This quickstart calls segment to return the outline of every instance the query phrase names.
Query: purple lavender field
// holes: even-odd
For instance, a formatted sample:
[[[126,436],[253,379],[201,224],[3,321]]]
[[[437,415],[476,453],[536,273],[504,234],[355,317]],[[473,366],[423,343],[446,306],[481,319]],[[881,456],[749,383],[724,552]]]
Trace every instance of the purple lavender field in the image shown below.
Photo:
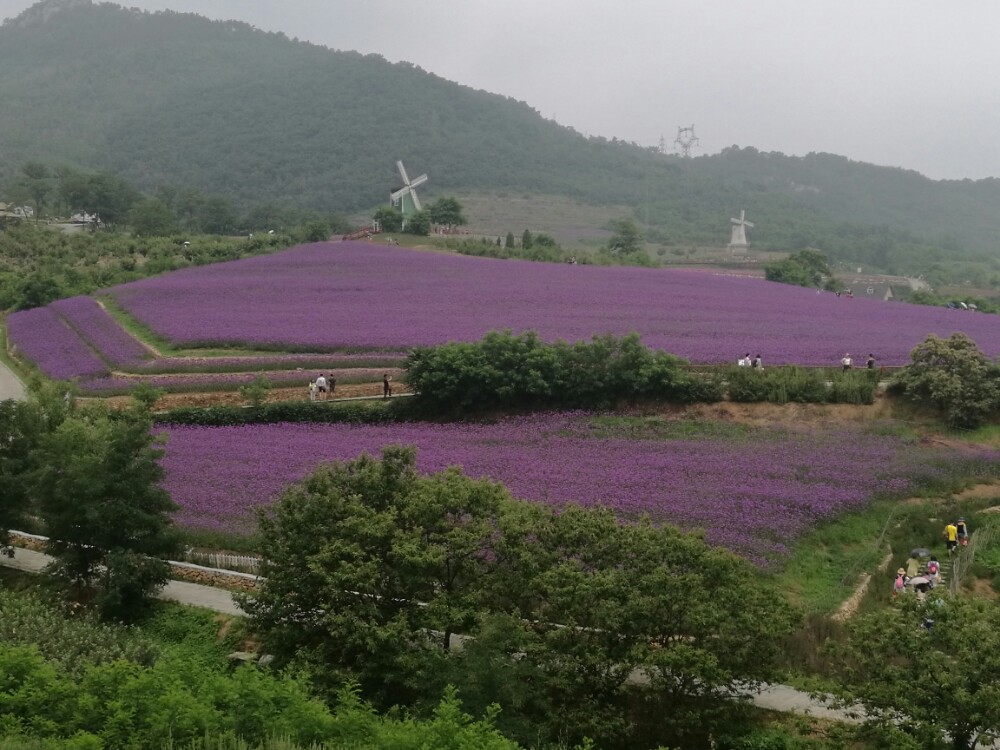
[[[639,332],[644,343],[701,363],[731,362],[747,351],[761,353],[765,364],[835,365],[847,350],[860,359],[871,351],[881,365],[904,365],[911,349],[931,332],[945,337],[956,331],[966,332],[991,357],[1000,354],[1000,326],[991,315],[866,299],[849,299],[813,290],[752,279],[727,277],[692,271],[552,264],[470,257],[348,242],[302,246],[282,253],[180,271],[110,289],[117,301],[141,322],[177,345],[242,345],[320,349],[404,350],[412,346],[475,340],[492,329],[537,330],[544,339],[584,340],[596,334]]]
[[[12,314],[7,319],[8,334],[18,353],[30,359],[48,377],[58,379],[106,375],[109,367],[66,321],[56,311],[52,305],[41,308],[35,308]]]
[[[579,414],[552,414],[506,420],[495,424],[404,424],[392,426],[321,425],[265,425],[230,427],[172,427],[167,430],[165,486],[181,507],[177,520],[187,527],[243,532],[253,527],[253,508],[273,502],[283,487],[300,479],[325,460],[349,460],[366,451],[376,456],[385,444],[412,444],[418,447],[417,468],[428,473],[459,464],[467,474],[502,482],[517,498],[560,505],[570,502],[608,505],[624,518],[643,514],[690,529],[702,528],[711,543],[725,546],[761,564],[785,554],[785,544],[803,533],[818,521],[864,505],[878,492],[904,492],[917,477],[935,473],[935,461],[960,458],[959,451],[908,444],[893,435],[876,435],[857,426],[831,431],[726,427],[694,435],[681,432],[671,435],[668,427],[648,430],[601,426],[599,419]]]

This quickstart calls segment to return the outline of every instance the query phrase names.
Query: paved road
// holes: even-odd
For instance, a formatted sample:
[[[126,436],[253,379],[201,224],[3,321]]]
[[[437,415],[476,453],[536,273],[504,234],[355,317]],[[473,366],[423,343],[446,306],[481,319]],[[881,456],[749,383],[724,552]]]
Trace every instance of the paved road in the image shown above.
[[[229,615],[242,616],[243,612],[235,602],[232,594],[225,590],[203,585],[178,581],[169,581],[159,594],[158,598],[204,608]],[[0,565],[34,573],[41,572],[51,561],[51,557],[39,552],[18,548],[13,559],[0,555]]]
[[[4,364],[0,361],[0,401],[9,399],[24,400],[25,396],[25,390],[23,385],[14,373]]]
[[[854,723],[860,720],[850,713],[830,708],[822,702],[813,699],[807,694],[785,685],[767,685],[759,692],[750,696],[754,704],[762,708],[782,712],[804,714],[821,718]],[[230,592],[208,586],[178,581],[169,581],[165,588],[159,593],[158,598],[209,609],[214,611],[237,616],[243,615]],[[30,572],[39,572],[52,560],[49,556],[39,552],[18,548],[13,559],[0,555],[0,565]]]

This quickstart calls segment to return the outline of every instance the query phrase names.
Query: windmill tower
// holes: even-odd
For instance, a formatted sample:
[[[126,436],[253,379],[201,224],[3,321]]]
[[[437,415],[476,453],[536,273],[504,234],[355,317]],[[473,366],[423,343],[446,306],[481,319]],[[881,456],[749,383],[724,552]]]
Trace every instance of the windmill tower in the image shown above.
[[[728,248],[732,254],[744,254],[747,252],[749,245],[746,235],[746,228],[754,228],[754,224],[745,219],[745,210],[741,209],[740,215],[740,219],[731,218],[731,239]]]
[[[427,182],[428,176],[423,174],[411,181],[408,176],[402,161],[398,159],[396,163],[403,186],[390,193],[390,201],[393,206],[400,209],[403,215],[403,227],[405,228],[408,218],[423,208],[416,193],[415,188]]]

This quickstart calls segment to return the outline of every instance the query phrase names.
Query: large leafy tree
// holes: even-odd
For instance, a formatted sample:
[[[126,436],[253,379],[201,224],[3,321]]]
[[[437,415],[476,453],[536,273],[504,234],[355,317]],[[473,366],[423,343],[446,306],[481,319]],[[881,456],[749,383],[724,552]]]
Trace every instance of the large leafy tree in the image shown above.
[[[400,232],[403,222],[403,215],[399,210],[390,205],[383,205],[378,208],[373,215],[373,219],[379,223],[382,231],[387,232]]]
[[[467,224],[467,221],[462,212],[462,206],[456,198],[448,196],[442,196],[429,206],[430,219],[433,223],[445,226],[451,228]]]
[[[293,489],[260,521],[262,543],[267,552],[262,590],[244,603],[268,648],[288,660],[297,656],[328,689],[352,678],[379,705],[412,704],[451,681],[478,713],[497,701],[505,708],[498,722],[521,739],[569,744],[589,735],[603,747],[626,746],[642,733],[649,745],[675,740],[691,747],[707,741],[707,729],[729,713],[740,688],[770,677],[774,656],[793,619],[780,597],[763,585],[758,572],[732,554],[708,547],[702,539],[645,521],[622,524],[608,510],[552,509],[513,501],[498,485],[469,479],[452,469],[426,478],[416,475],[413,449],[385,448],[381,462],[366,456],[349,463],[327,465]]]
[[[495,484],[467,479],[454,469],[427,478],[416,475],[413,448],[386,447],[380,461],[365,455],[352,462],[327,464],[283,496],[273,509],[260,517],[261,540],[267,553],[261,574],[266,579],[258,593],[244,604],[273,653],[289,658],[297,654],[315,667],[314,672],[330,686],[357,679],[366,694],[384,706],[416,700],[435,670],[435,663],[450,646],[451,634],[471,630],[476,610],[475,598],[488,553],[492,530],[489,523],[505,493]]]
[[[975,427],[1000,406],[1000,368],[986,359],[973,340],[965,334],[956,332],[944,340],[933,333],[911,351],[911,362],[895,377],[895,383],[909,399],[935,407],[943,414],[950,425],[957,428]]]
[[[168,236],[176,233],[179,229],[177,220],[174,214],[164,202],[157,198],[145,198],[137,203],[131,210],[129,214],[129,222],[135,235],[142,237]]]
[[[840,691],[846,703],[859,702],[866,711],[866,721],[891,733],[901,732],[922,748],[944,747],[946,734],[954,750],[969,750],[1000,738],[1000,611],[994,602],[969,598],[939,599],[929,606],[910,600],[898,606],[881,610],[851,622],[849,642],[838,649],[843,681]],[[927,617],[934,623],[928,629]]]
[[[613,221],[611,225],[613,234],[608,243],[608,252],[617,256],[632,256],[641,252],[643,239],[640,231],[634,221],[626,218]]]
[[[112,415],[98,409],[75,412],[42,439],[37,456],[39,469],[34,489],[40,513],[49,537],[48,550],[55,558],[54,571],[81,591],[97,586],[97,602],[106,616],[124,619],[136,615],[148,596],[166,582],[167,566],[160,558],[176,552],[177,540],[171,525],[170,514],[176,507],[160,484],[164,474],[159,462],[162,452],[151,432],[151,420],[143,409]]]
[[[489,578],[494,608],[514,616],[494,658],[521,675],[521,701],[547,729],[551,741],[578,742],[586,735],[609,747],[642,733],[653,744],[709,746],[708,730],[721,728],[747,687],[774,676],[772,666],[793,622],[792,612],[777,594],[761,584],[758,571],[731,553],[709,547],[701,538],[644,520],[623,524],[607,509],[584,509],[571,506],[558,513],[518,508],[504,515],[496,554],[501,572]],[[481,672],[466,671],[466,679],[479,684]],[[473,685],[468,695],[479,694]]]
[[[0,401],[0,499],[0,547],[8,542],[8,530],[22,525],[29,507],[30,491],[29,478],[32,453],[45,430],[45,417],[34,402]]]
[[[40,216],[53,187],[52,175],[48,167],[43,162],[31,161],[22,165],[21,170],[22,177],[20,185],[31,197],[35,205],[35,217],[37,221]]]
[[[821,252],[811,249],[806,249],[791,255],[786,259],[766,264],[765,269],[765,275],[768,280],[789,284],[809,287],[826,288],[832,290],[837,288],[838,284],[825,256]]]

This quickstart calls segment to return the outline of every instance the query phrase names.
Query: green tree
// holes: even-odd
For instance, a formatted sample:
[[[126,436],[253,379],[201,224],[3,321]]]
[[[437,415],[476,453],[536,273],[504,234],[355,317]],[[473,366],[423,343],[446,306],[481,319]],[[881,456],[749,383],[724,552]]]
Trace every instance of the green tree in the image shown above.
[[[521,245],[523,249],[528,250],[532,248],[533,244],[533,239],[530,230],[525,229],[522,235],[521,241]]]
[[[970,428],[979,425],[1000,406],[1000,368],[986,359],[973,340],[963,333],[954,333],[946,339],[931,334],[911,351],[911,362],[894,379],[894,387],[900,388],[908,399],[934,406],[943,414],[949,425],[956,428]]]
[[[429,209],[431,221],[436,224],[443,225],[450,228],[467,224],[467,221],[462,212],[462,206],[455,197],[442,196],[430,205]]]
[[[328,222],[320,220],[316,220],[308,223],[304,228],[304,238],[306,242],[324,242],[329,240],[331,235],[331,228]]]
[[[40,515],[50,538],[47,551],[55,557],[54,570],[61,577],[79,589],[97,584],[97,603],[105,616],[124,619],[137,615],[148,595],[166,582],[167,565],[157,557],[175,553],[177,543],[168,514],[177,509],[160,485],[164,473],[158,462],[163,452],[155,443],[148,414],[141,410],[112,415],[92,408],[69,417],[43,438],[36,455],[39,468],[34,490]]]
[[[128,221],[135,235],[142,237],[169,236],[178,232],[179,228],[176,217],[164,202],[156,198],[146,198],[139,201],[130,211]]]
[[[66,291],[57,279],[51,276],[46,272],[39,272],[24,279],[17,285],[15,295],[15,305],[17,309],[22,310],[45,306],[51,302],[66,296]]]
[[[516,243],[515,238],[513,232],[508,232],[505,238],[504,247],[512,249],[516,247]]]
[[[791,255],[785,260],[765,264],[765,277],[769,280],[789,284],[809,287],[826,288],[832,290],[838,289],[839,285],[825,257],[821,252],[811,249],[807,249]]]
[[[990,601],[972,598],[939,598],[932,592],[932,607],[905,597],[898,606],[882,609],[851,621],[849,642],[834,649],[843,682],[838,691],[846,703],[861,703],[870,724],[909,735],[922,748],[942,747],[946,732],[955,750],[969,750],[1000,738],[1000,610]],[[933,626],[927,629],[925,619],[933,619]]]
[[[226,235],[234,233],[236,229],[237,217],[235,209],[231,201],[227,198],[220,196],[212,196],[204,199],[198,207],[195,220],[200,231],[209,234]]]
[[[4,498],[0,505],[0,547],[8,542],[8,529],[22,527],[30,504],[30,488],[29,477],[32,466],[32,454],[48,427],[44,414],[35,402],[20,402],[12,400],[0,401],[0,497]]]
[[[272,387],[271,383],[263,373],[258,373],[254,380],[249,383],[238,388],[239,395],[251,406],[256,408],[262,405],[266,399],[268,393]]]
[[[373,215],[373,219],[377,222],[383,232],[400,232],[403,222],[403,215],[399,210],[390,205],[383,205],[378,208]]]
[[[648,522],[623,523],[608,510],[568,507],[557,513],[537,508],[513,507],[501,517],[495,550],[499,571],[487,578],[494,608],[513,616],[495,659],[523,679],[521,700],[547,730],[551,742],[580,742],[586,735],[603,747],[635,747],[638,734],[646,735],[645,745],[708,747],[708,733],[722,726],[735,709],[743,689],[773,677],[783,638],[791,631],[794,615],[779,595],[762,582],[758,571],[734,554],[707,546],[702,538]],[[466,672],[472,686],[457,682],[463,694],[476,695],[475,685],[491,676]],[[632,678],[637,672],[648,678],[648,690],[635,685]]]
[[[284,495],[274,507],[259,516],[262,545],[270,551],[262,567],[263,586],[243,603],[271,652],[288,659],[295,655],[312,666],[316,680],[332,688],[357,679],[364,693],[384,707],[416,700],[433,680],[452,633],[470,631],[474,618],[478,580],[486,563],[493,528],[489,523],[505,493],[496,484],[468,479],[454,469],[424,478],[415,473],[413,448],[386,447],[380,461],[365,455],[352,462],[327,464]]]
[[[47,166],[43,163],[35,161],[30,161],[21,166],[23,188],[30,194],[35,206],[35,216],[36,222],[40,217],[48,196],[53,190],[52,176]]]
[[[425,210],[421,210],[414,213],[407,217],[405,224],[404,231],[410,234],[421,236],[426,236],[430,233],[431,225],[431,217],[429,211]]]
[[[639,253],[642,248],[642,236],[635,222],[630,219],[619,219],[611,223],[613,235],[608,242],[608,252],[617,256],[630,256]]]

